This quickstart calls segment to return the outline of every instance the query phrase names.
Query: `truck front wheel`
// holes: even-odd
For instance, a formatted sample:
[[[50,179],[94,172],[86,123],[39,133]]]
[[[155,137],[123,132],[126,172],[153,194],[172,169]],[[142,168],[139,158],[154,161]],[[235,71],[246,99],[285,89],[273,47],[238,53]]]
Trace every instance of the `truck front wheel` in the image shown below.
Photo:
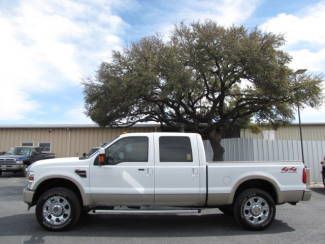
[[[262,230],[268,227],[273,221],[275,217],[276,210],[274,201],[272,197],[266,192],[262,190],[255,188],[250,188],[252,189],[247,189],[242,192],[236,197],[234,207],[234,216],[237,222],[241,225],[247,229],[254,230]]]
[[[72,191],[66,188],[62,187],[55,187],[57,188],[52,188],[44,192],[39,198],[37,202],[36,209],[36,216],[39,223],[42,227],[48,230],[55,231],[59,231],[67,229],[77,223],[79,219],[81,211],[81,208],[79,200],[76,194]]]

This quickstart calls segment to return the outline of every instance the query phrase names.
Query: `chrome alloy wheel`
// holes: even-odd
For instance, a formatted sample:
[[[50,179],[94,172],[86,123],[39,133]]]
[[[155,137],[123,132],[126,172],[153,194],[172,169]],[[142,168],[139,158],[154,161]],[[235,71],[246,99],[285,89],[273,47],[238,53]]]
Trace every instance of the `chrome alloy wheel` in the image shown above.
[[[242,213],[248,223],[253,224],[253,225],[260,224],[267,220],[270,213],[270,210],[268,202],[266,200],[259,196],[253,196],[255,197],[251,197],[245,201],[243,206],[242,209]]]
[[[43,218],[48,224],[57,226],[65,224],[69,218],[71,214],[71,207],[69,202],[65,197],[59,196],[53,196],[49,198],[48,198],[44,204],[42,209],[43,217]]]

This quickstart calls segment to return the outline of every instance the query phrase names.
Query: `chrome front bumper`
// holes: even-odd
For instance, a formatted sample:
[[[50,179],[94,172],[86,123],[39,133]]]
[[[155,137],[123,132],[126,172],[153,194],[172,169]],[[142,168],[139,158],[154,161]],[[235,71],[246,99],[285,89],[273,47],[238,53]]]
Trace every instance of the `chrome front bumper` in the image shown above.
[[[307,189],[309,190],[305,190],[303,193],[302,201],[309,201],[311,198],[311,194],[312,196],[311,190]]]
[[[28,205],[32,204],[34,193],[34,191],[32,191],[26,188],[24,188],[23,193],[23,198],[24,202],[28,204]]]

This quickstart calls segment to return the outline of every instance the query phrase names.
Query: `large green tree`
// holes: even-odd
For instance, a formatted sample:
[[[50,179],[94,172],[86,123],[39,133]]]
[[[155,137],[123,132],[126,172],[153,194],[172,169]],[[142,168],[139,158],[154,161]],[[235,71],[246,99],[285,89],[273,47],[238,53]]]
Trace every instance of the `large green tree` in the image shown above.
[[[275,124],[289,121],[293,119],[296,105],[302,106],[317,106],[321,100],[321,77],[311,74],[300,76],[294,80],[294,72],[288,66],[291,60],[290,56],[279,48],[284,44],[283,36],[262,32],[257,29],[249,31],[242,26],[225,28],[213,22],[182,24],[176,26],[169,41],[164,41],[159,35],[144,38],[120,52],[114,52],[112,60],[101,64],[96,77],[85,82],[84,89],[87,115],[101,126],[130,126],[136,123],[149,121],[156,122],[170,129],[180,129],[197,132],[210,141],[214,154],[214,160],[223,160],[223,149],[220,142],[225,133],[237,128],[246,127],[253,119],[255,123],[268,123]]]

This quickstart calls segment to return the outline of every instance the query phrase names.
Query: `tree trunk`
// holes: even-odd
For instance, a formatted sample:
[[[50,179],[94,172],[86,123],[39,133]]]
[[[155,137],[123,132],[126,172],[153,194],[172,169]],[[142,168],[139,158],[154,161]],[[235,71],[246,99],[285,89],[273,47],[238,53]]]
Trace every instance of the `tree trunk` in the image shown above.
[[[219,130],[213,129],[208,134],[208,138],[210,142],[213,152],[213,161],[224,161],[224,151],[225,151],[221,144],[222,135],[221,134]]]

